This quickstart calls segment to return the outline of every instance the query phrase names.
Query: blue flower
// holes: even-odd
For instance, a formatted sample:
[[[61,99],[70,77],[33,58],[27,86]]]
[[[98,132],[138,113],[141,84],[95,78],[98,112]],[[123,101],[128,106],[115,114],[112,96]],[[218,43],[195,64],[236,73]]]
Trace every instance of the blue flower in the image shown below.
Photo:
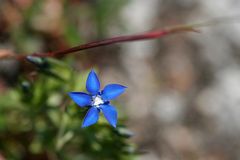
[[[73,101],[81,107],[89,107],[87,114],[86,114],[82,124],[82,127],[86,127],[94,124],[98,121],[99,117],[99,113],[102,112],[105,117],[110,124],[114,127],[116,127],[117,121],[117,111],[114,106],[110,105],[110,100],[114,100],[115,99],[125,91],[126,87],[118,84],[110,84],[106,86],[105,87],[101,92],[100,89],[100,83],[98,78],[93,69],[89,74],[86,83],[86,88],[89,93],[89,94],[81,92],[69,92],[69,96],[73,99]]]

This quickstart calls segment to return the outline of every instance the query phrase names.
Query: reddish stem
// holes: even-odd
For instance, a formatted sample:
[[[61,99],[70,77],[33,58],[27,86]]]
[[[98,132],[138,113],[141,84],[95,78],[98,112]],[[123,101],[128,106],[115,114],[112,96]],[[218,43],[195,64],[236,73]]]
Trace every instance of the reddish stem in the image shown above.
[[[179,32],[190,31],[196,31],[190,26],[178,26],[176,27],[165,29],[154,31],[147,32],[142,34],[131,35],[123,36],[116,37],[103,40],[92,42],[78,46],[70,48],[63,50],[53,52],[41,53],[35,53],[30,56],[43,57],[59,57],[75,52],[88,49],[102,46],[109,45],[117,43],[128,42],[133,41],[146,40],[159,38],[165,35],[171,34]],[[20,56],[22,57],[17,57],[20,58],[25,58],[25,56]]]

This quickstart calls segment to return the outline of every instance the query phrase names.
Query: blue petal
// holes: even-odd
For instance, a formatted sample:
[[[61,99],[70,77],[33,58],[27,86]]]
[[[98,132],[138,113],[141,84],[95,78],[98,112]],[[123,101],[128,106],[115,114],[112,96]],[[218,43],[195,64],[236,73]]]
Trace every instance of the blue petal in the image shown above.
[[[74,102],[78,104],[80,107],[84,107],[90,105],[91,105],[91,96],[85,93],[81,92],[70,92],[68,93],[71,98],[72,98]]]
[[[100,83],[98,78],[95,72],[93,71],[95,70],[91,70],[91,71],[88,76],[86,84],[86,87],[87,91],[93,95],[96,95],[100,89]]]
[[[111,100],[116,98],[124,92],[127,87],[117,84],[110,84],[106,86],[103,90],[102,94],[102,98],[105,100]]]
[[[116,127],[117,121],[117,112],[115,108],[116,107],[114,107],[110,105],[101,105],[101,108],[104,115],[108,122],[114,127]]]
[[[98,121],[99,117],[99,110],[95,107],[91,107],[88,111],[84,119],[82,124],[82,128],[87,127],[94,124]]]

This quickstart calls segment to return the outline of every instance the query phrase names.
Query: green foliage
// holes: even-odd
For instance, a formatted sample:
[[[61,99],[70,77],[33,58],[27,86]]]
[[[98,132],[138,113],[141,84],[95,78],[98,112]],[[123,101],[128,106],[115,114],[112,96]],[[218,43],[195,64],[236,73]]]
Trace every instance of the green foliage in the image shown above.
[[[0,100],[0,149],[4,154],[7,159],[12,159],[16,160],[24,159],[36,156],[41,157],[49,157],[47,159],[52,156],[66,160],[82,159],[91,160],[127,160],[134,158],[134,146],[126,140],[133,134],[122,125],[123,119],[120,114],[119,124],[121,126],[116,129],[111,127],[102,116],[97,124],[91,127],[82,129],[81,124],[87,109],[81,109],[71,101],[67,94],[70,91],[81,91],[85,90],[85,84],[87,72],[77,72],[72,70],[69,66],[62,62],[53,59],[43,60],[38,59],[34,62],[46,64],[44,65],[39,65],[39,73],[37,77],[34,81],[29,81],[25,78],[21,77],[18,87],[18,89],[7,92]]]

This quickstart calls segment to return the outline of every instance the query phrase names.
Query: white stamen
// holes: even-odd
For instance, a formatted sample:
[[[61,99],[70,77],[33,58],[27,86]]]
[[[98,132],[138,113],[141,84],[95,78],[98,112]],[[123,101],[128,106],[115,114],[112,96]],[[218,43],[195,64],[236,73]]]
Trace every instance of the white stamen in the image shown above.
[[[95,96],[97,97],[93,97],[92,101],[92,105],[97,107],[102,104],[104,104],[104,102],[100,96]]]

